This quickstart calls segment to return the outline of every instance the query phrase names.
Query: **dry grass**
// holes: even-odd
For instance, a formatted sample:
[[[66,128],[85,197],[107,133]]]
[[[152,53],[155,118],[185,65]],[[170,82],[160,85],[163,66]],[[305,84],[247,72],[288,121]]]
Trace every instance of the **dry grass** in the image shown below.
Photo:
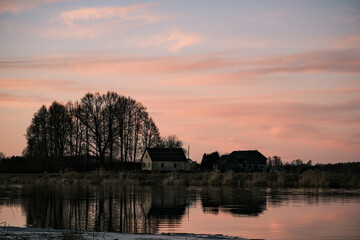
[[[225,173],[213,172],[183,173],[175,172],[171,173],[149,172],[126,172],[98,171],[82,173],[70,172],[59,174],[0,174],[0,184],[4,185],[13,184],[41,183],[60,184],[98,184],[151,185],[155,184],[170,185],[208,186],[225,186],[248,187],[285,187],[304,188],[308,187],[323,188],[360,188],[360,175],[350,174],[339,174],[324,172],[318,172],[310,171],[300,174],[280,173],[282,174],[270,173],[235,173],[231,171]]]

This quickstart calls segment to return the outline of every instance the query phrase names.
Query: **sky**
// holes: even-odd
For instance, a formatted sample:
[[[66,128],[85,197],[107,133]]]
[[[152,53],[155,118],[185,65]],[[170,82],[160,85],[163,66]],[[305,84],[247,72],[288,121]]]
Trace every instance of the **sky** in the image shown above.
[[[237,150],[259,150],[265,157],[276,155],[281,157],[284,162],[299,159],[316,163],[328,163],[360,161],[360,1],[249,1],[240,0],[214,1],[127,1],[59,0],[0,0],[0,149],[6,156],[20,155],[26,146],[25,133],[35,112],[43,105],[49,106],[55,100],[62,103],[79,100],[88,92],[101,92],[114,91],[121,95],[132,97],[144,105],[159,128],[162,136],[176,134],[190,149],[190,158],[200,162],[203,154],[215,151],[224,154]]]

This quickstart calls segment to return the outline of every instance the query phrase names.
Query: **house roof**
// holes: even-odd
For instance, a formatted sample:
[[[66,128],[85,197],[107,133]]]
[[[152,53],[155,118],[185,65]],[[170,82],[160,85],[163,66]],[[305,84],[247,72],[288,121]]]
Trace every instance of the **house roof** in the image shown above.
[[[234,151],[230,154],[228,155],[224,155],[214,164],[218,165],[222,165],[227,163],[228,162],[233,161],[240,162],[240,163],[245,161],[249,159],[254,157],[266,159],[266,157],[261,154],[258,150],[247,150],[243,151]]]
[[[185,156],[184,151],[182,148],[148,148],[147,150],[150,156],[152,161],[182,161],[186,162],[187,160]]]
[[[261,154],[258,150],[249,150],[247,151],[233,151],[230,155],[230,157],[233,157],[237,159],[238,160],[245,160],[250,158],[254,156],[260,156],[266,159],[266,157]]]

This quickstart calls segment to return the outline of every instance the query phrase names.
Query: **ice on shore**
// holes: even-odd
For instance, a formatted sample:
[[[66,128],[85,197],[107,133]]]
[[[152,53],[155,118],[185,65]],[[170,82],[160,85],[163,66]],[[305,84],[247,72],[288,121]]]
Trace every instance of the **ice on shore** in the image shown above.
[[[229,236],[220,235],[198,234],[180,234],[176,233],[162,234],[129,234],[110,232],[75,232],[67,230],[42,229],[36,228],[29,228],[7,227],[0,227],[0,239],[19,239],[36,240],[63,239],[95,240],[161,240],[165,239],[172,240],[195,240],[199,239],[208,240],[214,239],[215,240],[229,239],[244,240],[244,238],[233,237]]]

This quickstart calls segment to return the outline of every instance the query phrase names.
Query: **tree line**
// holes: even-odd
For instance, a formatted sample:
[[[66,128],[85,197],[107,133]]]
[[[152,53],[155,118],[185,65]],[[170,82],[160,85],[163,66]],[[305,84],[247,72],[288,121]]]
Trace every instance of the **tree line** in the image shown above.
[[[31,160],[33,164],[37,164],[39,169],[46,171],[56,171],[71,168],[81,170],[88,170],[103,167],[110,169],[119,164],[139,162],[144,150],[149,147],[182,147],[183,143],[174,135],[165,138],[161,137],[158,128],[144,106],[139,102],[129,97],[121,96],[114,92],[107,92],[106,94],[88,93],[79,101],[62,104],[55,101],[47,108],[44,104],[34,115],[26,133],[27,145],[22,156]]]
[[[283,162],[280,156],[275,155],[273,156],[269,156],[266,161],[266,172],[277,172],[298,173],[302,173],[309,170],[319,172],[345,173],[350,174],[360,174],[360,162],[335,163],[333,164],[330,163],[326,164],[313,164],[311,160],[305,162],[300,159],[296,159],[292,161],[288,162]],[[204,153],[199,168],[200,171],[206,172],[210,171],[214,171],[214,163],[222,157],[217,151],[210,153]]]

